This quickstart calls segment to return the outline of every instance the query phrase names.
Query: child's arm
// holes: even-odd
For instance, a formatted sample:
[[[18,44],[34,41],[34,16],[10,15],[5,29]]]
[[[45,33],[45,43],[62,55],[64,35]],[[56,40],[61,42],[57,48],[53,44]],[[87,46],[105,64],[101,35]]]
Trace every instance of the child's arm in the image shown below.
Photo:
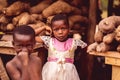
[[[27,70],[29,66],[28,67],[28,62],[29,60],[27,54],[28,56],[28,54],[24,52],[20,52],[17,56],[18,57],[13,58],[11,61],[6,64],[6,67],[7,71],[9,74],[12,80],[28,80],[29,78],[28,70]],[[19,65],[19,70],[18,68]]]
[[[20,70],[21,73],[20,80],[29,80],[30,78],[28,70],[29,68],[30,57],[28,52],[22,52],[24,51],[20,52],[19,53],[17,57],[17,59],[18,57],[21,63],[21,72]],[[31,67],[31,69],[32,69],[32,68]]]
[[[48,31],[51,35],[52,33],[52,29],[48,26],[44,25],[46,26],[43,26],[39,28],[35,29],[35,34],[37,35],[43,31],[44,30]],[[43,40],[39,37],[41,36],[36,36],[35,38],[36,42],[43,43]]]
[[[15,64],[10,61],[10,62],[7,63],[6,66],[7,71],[11,79],[12,80],[20,80],[20,73],[16,67]]]
[[[40,36],[36,36],[35,38],[36,42],[43,43],[44,43],[42,39],[41,40]]]
[[[43,31],[44,29],[45,31],[45,26],[42,26],[36,29],[35,30],[35,34],[37,35]]]
[[[48,31],[51,35],[52,31],[50,27],[46,25],[44,26],[42,26],[36,29],[35,30],[35,34],[37,35],[43,31],[44,30]]]
[[[31,58],[29,68],[28,70],[30,79],[33,80],[42,80],[42,63],[41,58],[40,58],[37,56],[31,55],[30,58],[31,56],[30,60]],[[34,74],[33,75],[33,73],[34,73]]]

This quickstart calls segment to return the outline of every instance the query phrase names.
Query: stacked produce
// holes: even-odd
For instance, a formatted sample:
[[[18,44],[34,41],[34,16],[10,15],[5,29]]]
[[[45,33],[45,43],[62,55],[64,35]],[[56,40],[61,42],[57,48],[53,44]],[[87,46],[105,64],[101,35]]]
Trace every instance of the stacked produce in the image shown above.
[[[84,7],[82,10],[82,7],[78,7],[82,4],[82,0],[70,0],[72,1],[66,0],[38,0],[40,1],[36,4],[32,4],[29,0],[24,1],[20,0],[13,1],[13,2],[9,4],[6,0],[0,0],[5,3],[4,4],[3,7],[0,3],[0,30],[4,32],[10,32],[16,27],[20,25],[29,25],[35,29],[39,27],[46,27],[46,26],[50,27],[49,25],[52,18],[55,14],[64,13],[68,15],[69,17],[69,19],[71,31],[75,31],[74,30],[79,32],[80,31],[84,32],[84,31],[86,28],[88,23],[88,19],[86,15],[87,13],[88,15],[87,8],[88,7]],[[46,33],[44,34],[49,34],[48,32],[44,31],[42,31]]]
[[[94,37],[95,42],[89,45],[88,48],[87,52],[93,51],[102,52],[111,51],[115,51],[120,52],[120,16],[111,16],[106,18],[105,18],[99,22],[98,27],[97,26],[96,31]]]

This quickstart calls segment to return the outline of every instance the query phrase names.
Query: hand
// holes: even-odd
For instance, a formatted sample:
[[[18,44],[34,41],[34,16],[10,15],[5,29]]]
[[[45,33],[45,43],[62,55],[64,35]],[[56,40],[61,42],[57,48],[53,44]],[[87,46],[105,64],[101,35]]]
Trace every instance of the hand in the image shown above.
[[[51,35],[52,34],[52,30],[51,27],[47,26],[44,26],[46,31],[47,36],[48,35]]]
[[[21,62],[24,66],[28,65],[29,58],[28,53],[29,52],[19,52],[18,56]]]
[[[74,39],[81,39],[83,37],[78,33],[74,33],[73,36]]]

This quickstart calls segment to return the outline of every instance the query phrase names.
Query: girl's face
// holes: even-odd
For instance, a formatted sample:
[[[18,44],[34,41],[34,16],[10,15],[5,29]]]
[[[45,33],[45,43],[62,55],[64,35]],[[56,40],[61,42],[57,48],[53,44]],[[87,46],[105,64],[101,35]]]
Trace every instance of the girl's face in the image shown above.
[[[33,38],[29,35],[26,35],[18,34],[16,32],[13,44],[15,49],[17,53],[21,52],[21,51],[30,53],[34,50],[33,49],[35,42]]]
[[[58,40],[62,42],[66,40],[68,36],[69,32],[69,27],[65,22],[64,20],[57,20],[59,21],[54,21],[52,24],[52,28],[54,37]]]

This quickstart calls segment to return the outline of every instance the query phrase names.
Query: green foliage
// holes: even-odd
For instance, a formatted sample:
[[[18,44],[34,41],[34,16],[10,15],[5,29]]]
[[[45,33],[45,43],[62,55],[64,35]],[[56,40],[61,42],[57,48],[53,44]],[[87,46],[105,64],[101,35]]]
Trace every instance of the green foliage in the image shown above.
[[[108,5],[108,0],[100,0],[100,7],[102,10],[106,10]]]

